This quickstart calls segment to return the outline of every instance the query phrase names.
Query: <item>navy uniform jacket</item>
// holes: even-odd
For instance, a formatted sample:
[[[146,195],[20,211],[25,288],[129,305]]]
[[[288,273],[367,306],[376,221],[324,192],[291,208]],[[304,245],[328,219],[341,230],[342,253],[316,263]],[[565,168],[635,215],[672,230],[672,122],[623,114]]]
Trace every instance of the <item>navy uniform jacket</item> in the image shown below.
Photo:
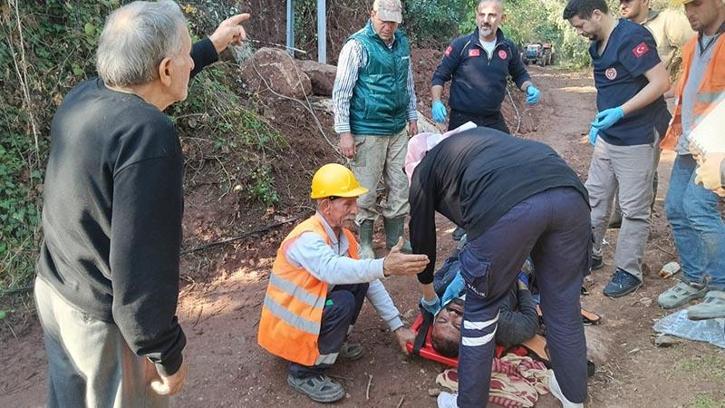
[[[611,33],[605,49],[600,56],[598,52],[599,42],[591,42],[589,52],[593,62],[594,79],[597,92],[597,110],[601,111],[620,106],[632,98],[649,83],[645,73],[660,63],[655,41],[651,33],[644,27],[625,19],[620,19],[617,25]],[[654,128],[657,127],[659,132],[663,134],[662,117],[667,108],[664,100],[661,95],[652,103],[627,115],[608,129],[600,130],[599,134],[607,143],[620,146],[650,144],[654,142]]]
[[[521,60],[518,49],[513,42],[504,37],[503,32],[499,29],[496,35],[496,46],[490,58],[479,42],[479,32],[478,28],[470,34],[456,38],[447,48],[443,59],[433,75],[432,85],[442,85],[452,79],[449,101],[450,109],[475,115],[488,115],[498,113],[506,92],[507,77],[510,75],[518,87],[531,78]]]

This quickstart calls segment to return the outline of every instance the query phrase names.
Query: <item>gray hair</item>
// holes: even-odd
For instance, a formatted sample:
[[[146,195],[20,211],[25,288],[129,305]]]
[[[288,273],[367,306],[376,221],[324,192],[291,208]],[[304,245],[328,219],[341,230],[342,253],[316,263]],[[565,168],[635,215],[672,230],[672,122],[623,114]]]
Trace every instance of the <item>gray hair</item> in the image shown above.
[[[503,10],[504,5],[504,1],[502,0],[479,0],[476,5],[476,11],[480,5],[484,3],[492,2],[498,4]]]
[[[136,1],[118,9],[109,15],[100,37],[96,57],[96,66],[98,74],[108,86],[126,86],[143,84],[155,80],[158,76],[158,66],[164,58],[178,55],[183,45],[180,28],[186,26],[186,20],[179,6],[173,1],[162,0],[158,2]]]

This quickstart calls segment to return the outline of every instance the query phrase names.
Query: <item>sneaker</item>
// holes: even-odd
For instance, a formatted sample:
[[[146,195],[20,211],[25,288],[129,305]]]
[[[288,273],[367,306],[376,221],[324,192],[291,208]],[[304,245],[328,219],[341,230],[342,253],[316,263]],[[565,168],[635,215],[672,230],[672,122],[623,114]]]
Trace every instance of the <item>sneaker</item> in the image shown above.
[[[287,381],[290,386],[296,391],[301,393],[307,396],[314,401],[322,403],[330,403],[335,402],[345,397],[345,391],[342,385],[334,381],[325,375],[320,375],[302,378],[295,377],[288,374]]]
[[[357,343],[352,343],[344,342],[339,352],[339,356],[344,359],[351,361],[359,360],[364,354],[364,350],[361,344]]]
[[[693,300],[703,298],[707,291],[705,287],[699,287],[680,281],[673,287],[659,295],[658,300],[658,304],[665,309],[672,309],[686,304]]]
[[[621,297],[631,293],[640,287],[642,283],[638,278],[627,272],[617,268],[609,282],[603,290],[604,295],[613,298]]]
[[[444,391],[439,394],[437,398],[437,408],[458,408],[457,401],[458,393],[450,393]]]
[[[699,320],[721,318],[725,318],[725,291],[711,290],[706,294],[702,303],[687,308],[687,317],[691,320]]]
[[[563,408],[583,408],[585,404],[581,403],[574,403],[568,400],[564,395],[556,379],[554,372],[552,370],[549,380],[549,389],[553,396],[559,400],[562,404]]]
[[[604,266],[603,258],[600,256],[592,255],[591,261],[591,265],[590,270],[592,271],[600,269]]]
[[[456,241],[460,241],[464,234],[466,234],[466,232],[463,228],[459,227],[458,227],[453,231],[452,236],[453,240]]]

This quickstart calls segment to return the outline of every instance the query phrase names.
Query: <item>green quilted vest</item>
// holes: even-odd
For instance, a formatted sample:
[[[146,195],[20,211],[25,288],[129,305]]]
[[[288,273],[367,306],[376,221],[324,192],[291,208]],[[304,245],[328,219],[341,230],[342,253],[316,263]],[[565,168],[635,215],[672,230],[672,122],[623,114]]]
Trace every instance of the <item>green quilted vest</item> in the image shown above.
[[[358,77],[350,103],[350,124],[352,133],[360,135],[389,135],[398,133],[404,129],[407,123],[407,114],[410,97],[407,88],[407,82],[410,59],[410,47],[406,36],[399,29],[395,33],[395,41],[391,50],[375,32],[370,21],[366,26],[355,34],[351,35],[348,41],[352,39],[359,41],[367,52],[367,64],[360,68],[358,72]]]

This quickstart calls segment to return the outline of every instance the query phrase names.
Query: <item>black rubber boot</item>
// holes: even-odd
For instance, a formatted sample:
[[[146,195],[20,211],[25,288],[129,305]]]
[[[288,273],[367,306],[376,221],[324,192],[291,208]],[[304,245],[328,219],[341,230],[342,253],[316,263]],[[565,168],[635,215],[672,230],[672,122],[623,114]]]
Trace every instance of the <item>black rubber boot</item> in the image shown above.
[[[375,255],[373,249],[373,243],[372,245],[373,238],[374,220],[364,220],[359,226],[359,255],[361,259],[374,259]]]
[[[387,249],[390,249],[397,244],[398,241],[401,236],[404,236],[404,227],[405,217],[403,216],[395,218],[392,219],[384,218],[384,226],[386,237],[386,245]],[[412,253],[412,249],[409,241],[405,240],[403,245],[402,252],[407,253]]]

